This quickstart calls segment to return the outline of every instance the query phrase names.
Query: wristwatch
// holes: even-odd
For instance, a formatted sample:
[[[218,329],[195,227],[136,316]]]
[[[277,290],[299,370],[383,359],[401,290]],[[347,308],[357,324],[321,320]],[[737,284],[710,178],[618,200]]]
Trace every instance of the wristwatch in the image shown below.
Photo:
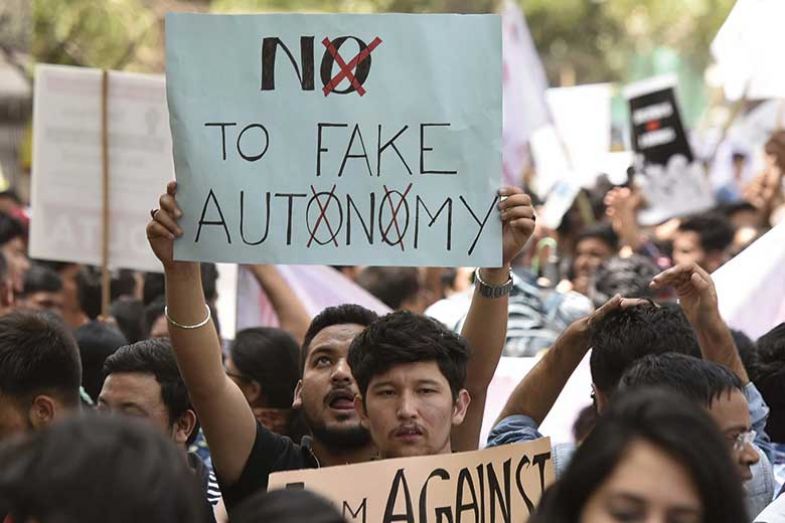
[[[509,295],[513,286],[513,281],[511,275],[508,275],[508,279],[504,284],[498,285],[493,285],[483,281],[480,275],[480,270],[478,267],[475,271],[475,285],[482,297],[492,299],[503,297]]]

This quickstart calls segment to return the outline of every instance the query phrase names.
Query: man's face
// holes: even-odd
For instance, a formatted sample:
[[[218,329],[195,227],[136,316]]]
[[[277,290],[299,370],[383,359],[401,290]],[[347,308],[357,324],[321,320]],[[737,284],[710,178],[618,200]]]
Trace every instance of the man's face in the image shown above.
[[[354,399],[358,392],[356,384],[347,361],[348,350],[352,340],[365,328],[357,324],[341,324],[325,327],[312,339],[303,371],[303,376],[295,391],[293,407],[301,409],[307,424],[316,439],[329,446],[344,447],[357,447],[366,444],[369,440],[368,432],[361,426],[359,418],[354,408]]]
[[[706,260],[706,254],[701,246],[699,234],[693,231],[676,231],[673,242],[673,258],[674,264],[696,263],[703,268]]]
[[[176,442],[185,443],[178,440],[177,427],[170,420],[167,408],[163,401],[161,387],[154,375],[145,373],[114,373],[107,376],[99,395],[97,407],[99,411],[118,413],[146,419]]]
[[[575,258],[573,266],[576,279],[580,278],[587,279],[592,276],[602,262],[614,254],[610,246],[598,238],[585,238],[579,242],[576,246]]]
[[[709,409],[709,413],[719,427],[728,444],[743,480],[749,480],[752,476],[750,468],[753,464],[757,463],[759,459],[758,453],[752,445],[746,443],[738,449],[735,443],[739,434],[752,430],[747,401],[742,392],[736,389],[729,393],[724,393],[713,401]]]
[[[369,384],[364,403],[359,397],[356,401],[357,409],[361,416],[383,458],[431,455],[451,453],[450,436],[453,425],[458,425],[463,421],[469,401],[468,392],[460,390],[457,400],[453,401],[450,385],[435,361],[428,361],[396,365],[386,372],[373,377]]]
[[[8,265],[10,277],[13,285],[13,289],[17,292],[22,292],[24,284],[24,277],[30,266],[30,262],[26,252],[26,248],[22,238],[17,237],[4,244],[0,249],[5,256]]]
[[[63,311],[64,301],[64,296],[62,292],[55,292],[42,291],[29,294],[19,300],[19,305],[23,307],[35,310],[49,311],[61,316]]]

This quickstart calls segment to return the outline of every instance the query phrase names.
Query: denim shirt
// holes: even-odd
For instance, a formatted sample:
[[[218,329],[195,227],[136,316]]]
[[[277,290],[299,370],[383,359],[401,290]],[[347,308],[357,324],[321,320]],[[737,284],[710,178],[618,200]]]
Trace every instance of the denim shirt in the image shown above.
[[[765,429],[769,409],[756,387],[750,381],[743,390],[748,403],[752,427],[756,432],[755,445],[760,457],[759,462],[751,467],[753,477],[745,483],[746,503],[750,521],[768,506],[775,494],[775,490],[772,466],[768,457],[769,453],[773,453],[773,448]],[[525,415],[512,415],[500,421],[491,431],[488,437],[487,446],[491,447],[524,441],[528,441],[544,437],[539,431],[537,423],[530,417]],[[571,442],[553,445],[552,452],[556,477],[560,477],[568,467],[576,448]]]

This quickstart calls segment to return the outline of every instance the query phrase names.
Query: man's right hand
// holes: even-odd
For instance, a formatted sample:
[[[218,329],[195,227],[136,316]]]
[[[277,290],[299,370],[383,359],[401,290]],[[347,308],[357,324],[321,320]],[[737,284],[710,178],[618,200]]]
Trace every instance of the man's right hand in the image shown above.
[[[175,197],[177,188],[177,182],[173,181],[168,183],[165,194],[159,198],[160,208],[153,213],[153,217],[147,226],[147,238],[154,253],[166,268],[172,267],[175,263],[173,257],[173,241],[182,235],[182,230],[176,222],[182,217],[182,212],[177,204]]]

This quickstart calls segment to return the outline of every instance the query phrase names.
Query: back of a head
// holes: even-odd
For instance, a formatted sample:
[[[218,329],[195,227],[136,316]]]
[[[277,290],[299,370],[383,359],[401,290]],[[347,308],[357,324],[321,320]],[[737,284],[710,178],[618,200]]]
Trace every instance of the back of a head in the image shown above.
[[[0,513],[7,513],[17,522],[35,521],[41,523],[134,523],[142,521],[149,523],[197,523],[205,520],[203,496],[195,476],[190,472],[180,450],[155,429],[135,420],[120,417],[87,414],[71,418],[0,450]]]
[[[610,312],[591,328],[590,343],[592,350],[590,361],[591,373],[594,384],[605,394],[610,395],[616,387],[622,375],[632,364],[646,355],[673,352],[694,355],[700,354],[694,331],[678,309],[646,304]]]
[[[337,306],[327,307],[313,318],[309,327],[304,336],[301,348],[301,353],[300,368],[304,367],[310,347],[312,341],[319,332],[328,327],[335,325],[341,325],[354,324],[366,327],[378,319],[378,315],[374,312],[359,305],[355,304],[344,304]]]
[[[677,353],[666,353],[646,356],[639,360],[625,372],[619,384],[618,392],[626,394],[635,389],[651,387],[659,387],[677,392],[707,409],[718,398],[735,390],[742,392],[743,386],[739,378],[727,368],[716,363]]]
[[[153,375],[160,386],[163,402],[167,409],[170,421],[173,422],[178,419],[188,410],[193,410],[188,392],[178,367],[170,341],[166,337],[141,341],[120,348],[105,360],[103,368],[104,377],[117,373],[136,373]],[[199,429],[198,422],[189,438],[189,444],[194,440]]]
[[[83,266],[77,275],[77,291],[79,304],[83,312],[91,319],[96,319],[101,313],[101,269],[94,266]],[[132,272],[128,270],[119,270],[112,273],[110,284],[110,300],[113,301],[122,296],[129,296],[133,294],[136,283]]]
[[[454,399],[465,384],[466,368],[470,352],[468,344],[464,338],[449,330],[436,320],[404,311],[397,311],[380,318],[369,326],[354,339],[349,350],[348,361],[358,385],[361,395],[365,396],[369,383],[373,377],[384,373],[397,365],[432,361],[436,362],[439,368],[449,383]]]
[[[699,495],[703,510],[703,521],[714,523],[737,523],[748,520],[743,500],[742,486],[724,439],[705,410],[672,391],[653,389],[639,389],[614,399],[606,413],[601,416],[595,428],[577,450],[566,472],[544,495],[531,523],[573,523],[578,521],[588,499],[611,476],[618,465],[624,460],[631,445],[638,442],[648,443],[669,456],[686,469]],[[647,470],[638,470],[639,475],[646,476]]]
[[[597,308],[617,294],[629,298],[641,298],[654,299],[654,293],[649,286],[652,278],[658,274],[659,270],[655,264],[648,258],[640,255],[634,255],[624,258],[616,256],[604,261],[597,269],[594,275],[592,287],[590,295]]]
[[[97,400],[104,380],[102,369],[106,358],[113,354],[116,350],[127,343],[125,338],[115,327],[93,320],[81,326],[75,332],[75,336],[79,349],[82,366],[82,385],[84,389],[93,400]]]
[[[707,252],[714,252],[723,251],[729,247],[733,240],[734,232],[731,224],[727,217],[717,212],[707,212],[707,213],[695,215],[685,218],[679,226],[678,230],[684,232],[696,232],[700,240],[701,248]]]
[[[250,498],[238,507],[232,514],[231,523],[346,523],[344,519],[332,504],[320,496],[307,490],[275,490],[268,492],[262,492]]]
[[[3,212],[0,212],[0,246],[1,246],[17,238],[25,238],[27,232],[23,223],[15,218]]]
[[[128,343],[134,343],[144,338],[144,306],[141,300],[128,297],[122,297],[112,303],[110,309],[110,314],[116,320],[118,327],[125,337]]]
[[[67,406],[76,407],[79,403],[79,388],[81,384],[81,365],[79,351],[72,335],[60,319],[51,313],[28,311],[17,311],[0,317],[0,394],[20,399],[27,399],[38,394],[54,394]]]
[[[365,267],[356,278],[356,283],[393,310],[398,310],[408,301],[416,299],[417,295],[421,289],[419,270],[415,267]]]
[[[25,274],[22,296],[27,296],[39,292],[57,293],[63,291],[63,284],[61,279],[57,272],[48,267],[37,263],[33,263],[30,268]]]
[[[243,330],[237,333],[229,349],[232,361],[242,375],[259,383],[268,403],[267,407],[285,409],[291,407],[294,390],[300,377],[299,360],[299,348],[294,338],[282,329],[267,327],[256,327]]]

